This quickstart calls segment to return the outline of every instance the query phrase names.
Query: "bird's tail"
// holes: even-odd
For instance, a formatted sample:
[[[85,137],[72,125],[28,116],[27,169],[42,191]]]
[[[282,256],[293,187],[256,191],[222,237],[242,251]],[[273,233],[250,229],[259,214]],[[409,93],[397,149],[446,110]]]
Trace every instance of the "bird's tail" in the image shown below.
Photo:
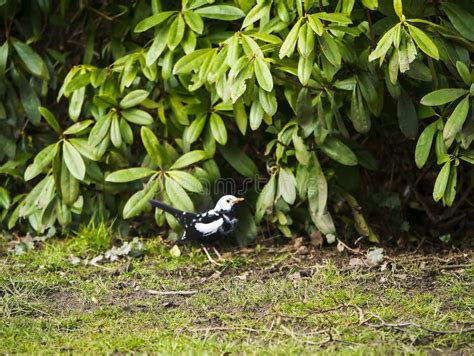
[[[168,205],[162,202],[155,200],[151,200],[149,201],[152,206],[155,207],[162,209],[164,211],[169,213],[174,216],[174,217],[179,219],[183,212]]]

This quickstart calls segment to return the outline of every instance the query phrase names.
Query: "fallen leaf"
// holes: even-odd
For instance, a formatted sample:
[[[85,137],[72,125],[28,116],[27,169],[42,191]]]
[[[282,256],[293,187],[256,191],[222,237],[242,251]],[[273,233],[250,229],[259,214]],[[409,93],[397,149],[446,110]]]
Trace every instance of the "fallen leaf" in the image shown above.
[[[343,252],[345,248],[344,244],[340,241],[339,241],[337,245],[337,249],[339,252]]]
[[[370,265],[375,266],[379,264],[383,261],[384,257],[383,252],[383,248],[376,248],[372,250],[370,250],[367,254],[367,260]]]
[[[72,255],[70,255],[68,259],[68,260],[72,265],[76,265],[80,263],[81,261],[81,259],[76,256]]]
[[[172,256],[177,258],[181,256],[181,251],[178,245],[174,245],[170,250],[171,257]]]
[[[350,258],[349,262],[349,266],[365,266],[365,264],[362,258]]]
[[[320,231],[314,231],[314,232],[310,234],[310,240],[311,244],[317,248],[321,248],[321,247],[323,244],[323,239],[322,235]]]

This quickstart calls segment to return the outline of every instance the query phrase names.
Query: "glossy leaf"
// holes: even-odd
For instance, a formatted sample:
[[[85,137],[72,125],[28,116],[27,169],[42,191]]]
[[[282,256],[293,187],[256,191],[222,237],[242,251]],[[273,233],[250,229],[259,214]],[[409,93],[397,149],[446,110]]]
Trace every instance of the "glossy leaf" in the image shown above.
[[[438,49],[436,45],[425,32],[414,26],[407,24],[410,34],[415,42],[422,51],[431,57],[437,60],[439,59],[439,53]]]
[[[145,90],[138,89],[140,90],[135,90],[129,93],[121,100],[119,106],[123,109],[127,109],[135,106],[141,103],[148,97],[149,93]]]
[[[459,98],[463,95],[466,95],[468,91],[466,89],[454,88],[448,88],[446,89],[442,89],[436,90],[424,96],[421,100],[421,104],[429,106],[434,106],[443,105],[450,102],[454,101]]]
[[[207,158],[207,153],[201,150],[195,150],[184,154],[175,161],[170,168],[171,169],[178,169],[186,167],[194,164]]]
[[[469,97],[466,97],[458,103],[456,107],[448,119],[444,127],[443,134],[443,138],[446,143],[447,148],[449,148],[454,140],[456,136],[461,130],[466,120],[469,109]]]
[[[136,180],[145,178],[157,172],[147,167],[137,167],[135,168],[129,168],[116,171],[108,175],[105,180],[108,182],[121,183],[128,182]]]
[[[210,125],[212,133],[215,139],[219,144],[224,145],[227,143],[227,130],[223,120],[222,119],[217,113],[211,113],[210,118]]]
[[[263,90],[270,92],[273,88],[273,80],[272,75],[268,66],[268,65],[263,58],[256,57],[254,63],[254,69],[255,73],[258,83]]]
[[[135,124],[140,125],[150,125],[154,122],[152,117],[148,112],[138,109],[131,108],[131,109],[122,110],[121,113],[124,118],[128,121]]]
[[[174,170],[166,172],[168,175],[185,189],[192,192],[200,192],[203,190],[203,186],[199,180],[189,173],[181,171]]]
[[[245,13],[240,9],[236,7],[228,5],[210,5],[212,6],[203,7],[194,11],[202,17],[221,20],[228,21],[236,20],[241,18],[245,16]]]
[[[180,184],[173,179],[166,177],[165,181],[165,185],[166,193],[169,198],[169,200],[173,202],[173,206],[181,210],[190,212],[194,211],[194,205],[186,192]]]
[[[153,16],[146,18],[137,24],[134,31],[137,32],[143,32],[153,27],[157,26],[165,21],[172,15],[176,13],[175,11],[167,11],[165,12],[161,12],[153,15]]]
[[[25,181],[28,181],[34,178],[38,175],[50,164],[57,152],[58,144],[57,143],[47,146],[38,153],[35,157],[33,163],[28,166],[25,172],[24,177]]]
[[[344,165],[350,166],[354,166],[358,164],[357,158],[351,149],[341,141],[339,139],[332,137],[328,137],[320,148],[327,156],[336,161]]]
[[[79,180],[83,180],[85,176],[86,169],[84,161],[80,153],[71,143],[64,139],[63,146],[63,158],[65,162],[67,167],[71,173],[75,178]]]
[[[433,199],[437,202],[442,199],[445,193],[450,173],[450,161],[447,161],[443,166],[440,171],[435,182],[433,192]]]
[[[437,131],[438,122],[433,122],[425,128],[418,139],[415,151],[415,161],[418,168],[422,168],[425,164],[429,156],[434,136]]]
[[[60,126],[56,118],[53,113],[46,108],[40,106],[38,109],[41,115],[46,121],[51,128],[56,132],[59,133],[60,131]]]

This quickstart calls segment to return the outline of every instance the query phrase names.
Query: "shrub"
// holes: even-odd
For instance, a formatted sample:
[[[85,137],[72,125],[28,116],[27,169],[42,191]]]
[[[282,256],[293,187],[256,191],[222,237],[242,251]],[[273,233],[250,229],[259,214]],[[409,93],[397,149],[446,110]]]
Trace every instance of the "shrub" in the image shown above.
[[[417,185],[421,182],[431,185],[434,200],[451,207],[458,192],[470,193],[473,152],[472,67],[470,58],[474,50],[473,7],[471,1],[429,2],[378,0],[261,0],[209,1],[205,0],[113,2],[71,4],[62,0],[58,8],[49,1],[1,1],[0,9],[5,25],[4,41],[0,49],[0,118],[5,129],[0,133],[3,186],[0,190],[1,219],[5,227],[25,229],[24,219],[37,233],[57,224],[68,228],[93,217],[131,219],[150,209],[147,201],[156,195],[178,208],[188,210],[205,205],[204,187],[222,177],[231,177],[242,186],[245,178],[267,177],[263,190],[251,189],[246,193],[249,203],[243,214],[242,241],[256,235],[256,224],[266,219],[285,236],[318,231],[327,236],[354,231],[372,241],[378,241],[377,229],[368,224],[368,215],[380,216],[377,207],[398,210],[401,214],[394,227],[408,230],[401,204],[422,205],[433,216]],[[156,211],[155,222],[177,228],[171,217]],[[417,174],[412,162],[424,170]]]

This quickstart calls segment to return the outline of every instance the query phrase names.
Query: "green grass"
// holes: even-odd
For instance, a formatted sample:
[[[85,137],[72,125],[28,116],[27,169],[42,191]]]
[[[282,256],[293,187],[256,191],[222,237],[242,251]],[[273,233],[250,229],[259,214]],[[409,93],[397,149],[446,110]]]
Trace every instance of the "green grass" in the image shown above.
[[[473,333],[438,334],[413,326],[395,328],[381,326],[377,315],[387,323],[399,324],[409,321],[434,330],[457,330],[463,325],[472,328],[474,299],[473,292],[472,263],[465,269],[437,272],[438,262],[431,263],[428,270],[406,258],[395,271],[364,268],[349,271],[346,267],[350,256],[326,258],[320,252],[317,258],[295,256],[294,251],[269,253],[262,249],[243,254],[233,253],[219,269],[210,265],[202,252],[197,248],[185,247],[180,258],[171,257],[166,246],[157,239],[146,241],[148,255],[139,259],[125,259],[99,267],[83,264],[73,265],[67,260],[72,253],[91,258],[111,244],[112,236],[105,226],[83,228],[71,239],[50,241],[40,248],[21,256],[5,255],[0,261],[0,353],[117,352],[146,352],[206,354],[234,353],[285,354],[343,354],[378,355],[390,353],[426,354],[430,351],[469,353],[473,345]],[[196,295],[153,295],[149,290],[159,291],[196,290]]]

